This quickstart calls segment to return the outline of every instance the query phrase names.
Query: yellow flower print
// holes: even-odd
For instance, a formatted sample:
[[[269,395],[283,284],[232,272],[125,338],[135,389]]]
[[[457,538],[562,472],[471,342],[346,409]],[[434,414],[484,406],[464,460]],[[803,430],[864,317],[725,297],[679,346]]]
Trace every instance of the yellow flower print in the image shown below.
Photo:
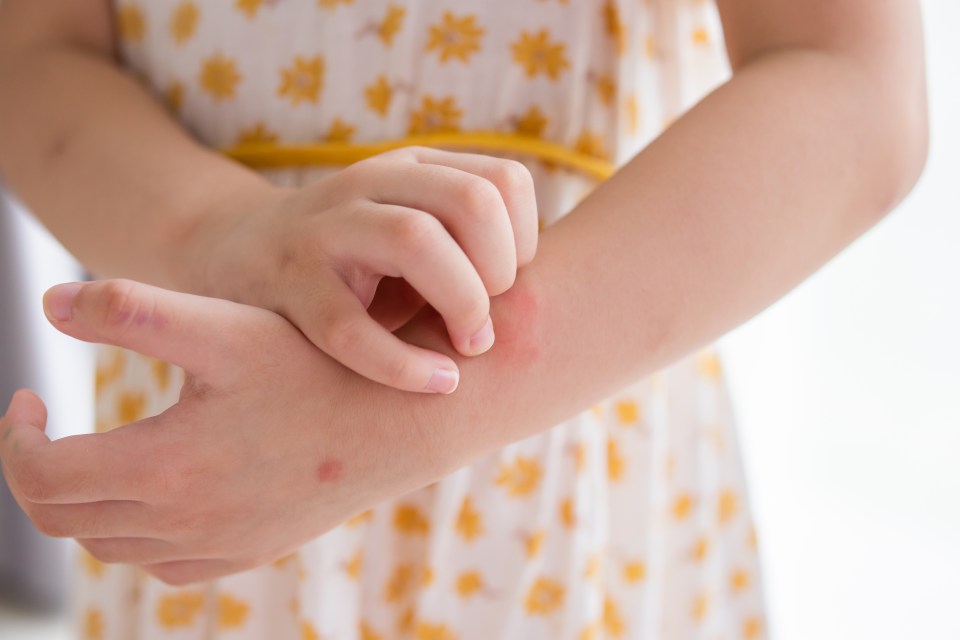
[[[428,565],[424,567],[421,581],[424,588],[429,587],[433,583],[435,576],[435,572],[431,566]]]
[[[577,640],[599,640],[599,623],[595,622],[585,627],[578,636]]]
[[[588,130],[584,130],[579,137],[574,146],[574,150],[582,154],[593,157],[603,159],[608,159],[608,155],[605,149],[602,137],[598,134],[594,134]]]
[[[330,128],[326,136],[326,141],[336,143],[344,143],[348,142],[355,132],[356,128],[338,117],[336,117],[331,124]]]
[[[647,35],[644,42],[644,50],[645,54],[649,59],[653,59],[657,57],[658,49],[656,38],[652,35]]]
[[[449,629],[445,625],[439,624],[432,624],[424,622],[417,623],[416,640],[456,640],[457,636]]]
[[[456,592],[463,598],[468,598],[474,595],[484,587],[484,583],[482,577],[478,571],[467,571],[460,574],[456,583]]]
[[[125,367],[125,357],[123,351],[117,349],[112,351],[109,362],[99,362],[96,367],[95,378],[96,392],[99,397],[105,390],[107,386],[118,380],[123,374]]]
[[[358,549],[354,552],[349,561],[345,564],[344,569],[347,574],[351,579],[358,580],[362,570],[363,556],[362,551]]]
[[[535,558],[539,553],[542,548],[546,536],[546,532],[542,530],[538,530],[527,536],[524,540],[525,553],[529,559]]]
[[[325,69],[324,60],[320,55],[309,58],[296,56],[289,67],[281,69],[281,81],[277,91],[278,97],[289,99],[294,106],[302,101],[317,102],[322,89]]]
[[[295,552],[282,557],[272,562],[272,566],[278,569],[282,569],[292,560],[297,559],[297,553]]]
[[[694,559],[698,562],[702,563],[705,559],[709,552],[710,546],[709,539],[702,535],[695,543],[692,554]]]
[[[722,370],[720,360],[718,356],[715,352],[708,352],[698,355],[696,362],[696,369],[701,375],[714,380],[720,380],[722,376]]]
[[[756,617],[752,617],[745,620],[742,627],[742,636],[744,640],[754,640],[761,637],[762,623],[760,619]]]
[[[374,82],[365,88],[365,95],[368,107],[382,117],[386,116],[393,94],[393,89],[387,81],[386,76],[380,75]]]
[[[750,581],[750,577],[748,572],[742,569],[737,569],[732,572],[730,578],[730,589],[736,592],[742,591],[749,587]]]
[[[614,42],[616,51],[618,55],[623,54],[626,48],[626,33],[620,16],[619,9],[613,0],[607,0],[602,10],[606,32]]]
[[[626,465],[625,459],[621,453],[617,441],[609,437],[607,445],[607,464],[608,476],[610,480],[615,482],[622,479]]]
[[[242,12],[249,18],[251,19],[255,17],[263,1],[264,0],[235,0],[235,7]]]
[[[460,118],[464,115],[456,103],[456,97],[448,97],[436,100],[429,96],[424,96],[421,110],[410,113],[409,135],[413,135],[443,132],[455,132],[460,130]]]
[[[278,136],[275,132],[271,130],[262,122],[257,121],[253,126],[245,128],[240,131],[236,141],[239,145],[252,144],[265,145],[277,143]]]
[[[730,490],[723,490],[719,496],[717,510],[718,520],[721,525],[727,523],[738,512],[738,499],[736,493]]]
[[[409,606],[397,617],[396,624],[397,631],[399,635],[407,635],[413,631],[417,621],[414,608]]]
[[[638,583],[644,580],[646,576],[646,565],[640,560],[631,560],[624,565],[623,570],[623,579],[627,582],[633,584]]]
[[[601,101],[608,106],[613,104],[616,96],[617,88],[616,84],[611,76],[607,75],[601,75],[596,78],[596,88]]]
[[[396,506],[394,513],[394,526],[398,532],[409,534],[417,534],[424,535],[428,533],[430,529],[430,524],[428,520],[416,506],[405,504],[400,504]]]
[[[456,525],[456,530],[467,542],[471,542],[477,537],[481,535],[485,532],[483,521],[482,514],[474,508],[471,497],[467,496],[464,499],[458,514]]]
[[[567,498],[561,501],[559,510],[560,512],[560,519],[563,525],[568,528],[573,528],[576,524],[576,511],[574,502],[572,498]]]
[[[170,21],[169,28],[172,37],[177,44],[182,44],[188,40],[194,35],[199,18],[200,13],[195,3],[190,0],[185,0],[175,8]]]
[[[351,527],[355,527],[359,525],[372,519],[373,515],[372,510],[367,510],[357,515],[352,517],[346,521],[346,524]]]
[[[200,86],[216,101],[234,98],[236,86],[243,80],[241,74],[237,71],[235,62],[231,58],[225,57],[220,54],[216,53],[206,59],[203,64],[200,76]]]
[[[692,617],[695,621],[700,622],[706,617],[709,607],[709,597],[705,594],[699,594],[693,601],[691,612]]]
[[[101,577],[106,569],[105,564],[101,562],[85,550],[81,549],[80,556],[81,564],[86,574],[92,577],[97,578]]]
[[[100,610],[93,608],[88,608],[84,615],[82,635],[83,640],[102,640],[104,627],[103,617]]]
[[[379,633],[375,632],[369,624],[360,620],[358,629],[360,636],[360,640],[383,640],[383,637]]]
[[[321,640],[321,637],[310,622],[303,620],[301,623],[301,635],[300,633],[301,640]]]
[[[412,589],[414,576],[413,566],[409,564],[400,564],[395,569],[386,584],[384,594],[384,600],[389,603],[394,603],[399,601],[405,597],[408,592]]]
[[[517,134],[539,138],[542,137],[545,128],[548,122],[548,120],[538,107],[535,105],[530,107],[526,113],[515,121],[515,130]]]
[[[184,89],[183,83],[179,81],[174,81],[169,84],[164,92],[163,99],[169,110],[174,114],[178,114],[182,108]]]
[[[353,0],[318,0],[318,5],[326,9],[335,9],[339,5],[349,5],[353,3]]]
[[[157,605],[156,614],[158,625],[167,630],[191,626],[204,607],[204,594],[199,591],[183,591],[172,593],[162,596]]]
[[[504,487],[509,496],[516,497],[528,495],[538,487],[542,474],[540,465],[535,458],[518,456],[512,464],[502,464],[495,480],[496,485]]]
[[[387,47],[391,46],[395,36],[401,29],[406,12],[406,8],[392,4],[387,7],[387,14],[377,27],[377,35]]]
[[[633,401],[620,401],[615,406],[615,410],[618,422],[623,425],[630,425],[638,422],[640,414],[640,408],[637,402]]]
[[[583,577],[588,580],[595,580],[599,578],[602,567],[602,557],[597,553],[593,553],[588,556],[583,573]]]
[[[622,637],[625,631],[625,624],[619,609],[616,603],[610,596],[606,596],[604,600],[603,621],[603,626],[608,637],[617,638]]]
[[[574,470],[576,474],[580,474],[586,467],[586,447],[583,443],[579,442],[573,445],[572,451],[574,459]]]
[[[162,391],[168,388],[171,374],[170,365],[162,360],[152,359],[151,366],[151,372],[158,389]]]
[[[486,31],[476,24],[476,16],[466,15],[458,19],[451,11],[445,11],[441,24],[430,25],[429,38],[426,49],[428,51],[439,50],[440,62],[445,63],[451,58],[456,58],[463,62],[469,62],[469,56],[481,49],[480,40]]]
[[[557,581],[541,577],[536,580],[530,588],[525,599],[525,607],[528,614],[546,615],[556,610],[562,606],[565,594],[565,587]]]
[[[695,28],[691,35],[691,40],[693,44],[702,46],[710,44],[710,37],[706,28],[702,27]]]
[[[674,517],[678,520],[686,519],[690,514],[694,505],[694,498],[688,494],[680,494],[674,501],[672,509]]]
[[[125,41],[134,43],[142,41],[146,33],[146,20],[144,15],[138,4],[131,2],[125,2],[120,5],[117,11],[117,28],[119,37]]]
[[[146,405],[146,396],[142,393],[128,392],[124,392],[118,395],[116,408],[118,420],[123,424],[128,424],[136,421],[144,417],[144,412]]]
[[[250,606],[244,602],[233,597],[228,594],[220,594],[218,601],[218,628],[222,630],[236,628],[243,625],[250,610]]]
[[[551,42],[548,30],[544,28],[535,34],[524,31],[518,40],[512,44],[513,60],[524,67],[527,77],[533,77],[541,73],[545,74],[552,80],[557,80],[562,71],[570,67],[570,63],[565,54],[565,45],[561,42]]]
[[[756,550],[757,548],[757,535],[755,526],[751,524],[748,535],[748,539],[747,541],[748,545],[751,549]]]
[[[631,94],[626,99],[624,106],[626,114],[628,134],[636,135],[639,129],[639,106],[637,98],[635,94]]]

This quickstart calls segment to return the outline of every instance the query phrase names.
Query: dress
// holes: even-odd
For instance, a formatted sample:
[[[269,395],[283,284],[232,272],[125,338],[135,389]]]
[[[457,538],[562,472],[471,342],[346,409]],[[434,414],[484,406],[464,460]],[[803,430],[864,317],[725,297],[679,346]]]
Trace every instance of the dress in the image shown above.
[[[82,638],[137,640],[218,638],[332,640],[656,639],[754,639],[766,637],[760,571],[728,393],[716,350],[710,345],[543,433],[509,445],[424,489],[387,501],[270,565],[203,585],[171,588],[127,565],[103,565],[81,550],[74,604]],[[726,74],[719,21],[713,3],[696,0],[143,0],[115,5],[122,59],[199,139],[216,148],[322,142],[361,143],[438,132],[494,131],[544,141],[615,167],[625,162]],[[183,374],[171,366],[113,348],[101,348],[97,372],[97,429],[107,429],[161,411],[176,400]],[[594,174],[513,149],[500,154],[526,163],[534,177],[542,227],[551,225],[600,182]],[[263,169],[278,183],[300,184],[338,169],[331,166]]]

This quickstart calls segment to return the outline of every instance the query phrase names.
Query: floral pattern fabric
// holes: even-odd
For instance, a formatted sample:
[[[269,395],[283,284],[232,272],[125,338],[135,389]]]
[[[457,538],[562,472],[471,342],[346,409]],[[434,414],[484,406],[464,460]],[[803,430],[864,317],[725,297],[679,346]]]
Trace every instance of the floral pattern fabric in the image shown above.
[[[127,565],[104,565],[80,550],[76,614],[79,636],[93,640],[216,639],[380,640],[393,639],[440,640],[757,639],[766,637],[760,571],[729,397],[718,352],[710,345],[651,375],[542,434],[514,443],[423,489],[380,504],[270,565],[200,585],[172,588]],[[124,0],[114,5],[123,61],[197,138],[216,149],[242,143],[371,142],[433,132],[493,131],[540,138],[620,166],[726,75],[717,8],[704,0]],[[102,431],[161,411],[176,401],[183,373],[164,363],[106,346],[100,350],[97,372],[97,428]],[[534,178],[542,227],[557,221],[598,184],[595,178],[517,153],[505,154],[527,164]],[[297,186],[337,170],[335,166],[264,170],[275,182]]]

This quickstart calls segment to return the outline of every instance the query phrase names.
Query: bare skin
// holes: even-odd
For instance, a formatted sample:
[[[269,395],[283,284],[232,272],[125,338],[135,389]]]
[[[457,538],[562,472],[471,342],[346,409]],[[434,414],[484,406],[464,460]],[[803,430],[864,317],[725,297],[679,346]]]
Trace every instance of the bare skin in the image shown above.
[[[880,220],[913,186],[925,161],[927,128],[920,22],[913,0],[819,0],[798,5],[784,0],[720,0],[734,77],[698,105],[541,237],[536,259],[519,271],[514,286],[489,304],[498,342],[483,358],[467,359],[452,350],[438,320],[425,312],[397,333],[409,342],[448,353],[458,365],[464,383],[455,395],[423,397],[388,389],[350,373],[316,350],[310,351],[291,325],[267,312],[129,283],[88,285],[73,299],[64,287],[49,292],[46,305],[70,308],[70,320],[52,320],[57,328],[79,338],[122,345],[183,364],[199,384],[189,386],[180,405],[132,430],[47,441],[41,403],[27,393],[17,394],[0,429],[14,428],[0,447],[5,472],[20,503],[43,531],[81,538],[99,558],[139,563],[165,581],[180,584],[249,568],[297,545],[377,501],[427,483],[507,443],[547,429],[622,387],[715,339],[769,306]],[[45,143],[32,149],[5,124],[20,111],[0,94],[0,167],[33,208],[49,210],[47,223],[80,246],[86,233],[107,222],[107,205],[85,217],[81,203],[128,199],[126,211],[157,185],[142,183],[143,166],[131,171],[133,186],[123,195],[86,154],[110,163],[103,136],[114,142],[110,153],[121,154],[123,142],[101,121],[98,136],[86,132],[97,110],[82,108],[76,118],[49,108],[49,122],[17,125]],[[199,466],[212,457],[223,463],[216,424],[236,424],[253,450],[288,449],[294,460],[258,462],[258,483],[244,507],[271,515],[281,488],[290,488],[310,509],[284,511],[282,532],[266,526],[254,531],[210,517],[238,499]],[[272,347],[225,345],[178,330],[177,317],[189,317],[191,328],[267,332]],[[117,271],[177,289],[157,246],[152,268],[114,256]],[[20,56],[26,66],[34,56],[57,56],[63,66],[78,58],[73,72],[100,75],[105,91],[114,81],[108,66],[64,50]],[[123,531],[113,503],[118,486],[137,490],[126,499],[145,506],[139,532]],[[288,407],[285,384],[307,371],[319,381],[310,407]],[[151,219],[171,230],[166,241],[186,246],[198,219],[168,220],[155,208]],[[108,478],[89,473],[108,453],[131,461],[138,474],[119,466]],[[197,546],[202,534],[243,537],[235,556],[215,545]],[[319,483],[319,468],[330,459],[343,465],[336,482]],[[147,322],[134,328],[110,318],[136,315],[135,309],[151,309]],[[272,373],[257,380],[217,378],[230,370]],[[57,96],[54,82],[21,101],[41,100]],[[317,428],[316,415],[330,416],[327,402],[335,402],[341,413]],[[5,64],[0,71],[0,87],[20,73]],[[81,515],[60,512],[64,504],[83,504]],[[288,371],[272,359],[279,352],[290,354]],[[213,202],[180,211],[210,212],[220,205]],[[24,168],[10,170],[10,157],[25,155]],[[171,486],[170,469],[188,470]],[[173,137],[156,124],[157,142]],[[129,542],[130,535],[169,543]],[[167,319],[163,329],[155,330],[154,314]],[[344,424],[359,419],[361,436]],[[169,498],[177,495],[192,496],[183,506]],[[240,462],[250,459],[242,448],[233,453]],[[175,181],[176,167],[158,173]],[[187,143],[168,150],[174,160]],[[100,542],[87,542],[92,528]]]

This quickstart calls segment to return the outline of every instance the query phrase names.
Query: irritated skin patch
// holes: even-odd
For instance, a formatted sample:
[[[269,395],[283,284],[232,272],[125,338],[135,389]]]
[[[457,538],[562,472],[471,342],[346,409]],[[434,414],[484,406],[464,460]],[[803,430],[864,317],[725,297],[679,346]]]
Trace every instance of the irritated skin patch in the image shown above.
[[[494,319],[494,326],[496,339],[495,350],[499,345],[498,354],[517,365],[532,363],[539,358],[539,350],[535,334],[539,313],[539,302],[527,288],[515,287],[500,296],[504,303],[503,312],[497,314]]]
[[[341,461],[333,459],[329,459],[321,462],[317,469],[316,474],[317,480],[321,483],[329,483],[337,480],[343,475],[344,466]]]

